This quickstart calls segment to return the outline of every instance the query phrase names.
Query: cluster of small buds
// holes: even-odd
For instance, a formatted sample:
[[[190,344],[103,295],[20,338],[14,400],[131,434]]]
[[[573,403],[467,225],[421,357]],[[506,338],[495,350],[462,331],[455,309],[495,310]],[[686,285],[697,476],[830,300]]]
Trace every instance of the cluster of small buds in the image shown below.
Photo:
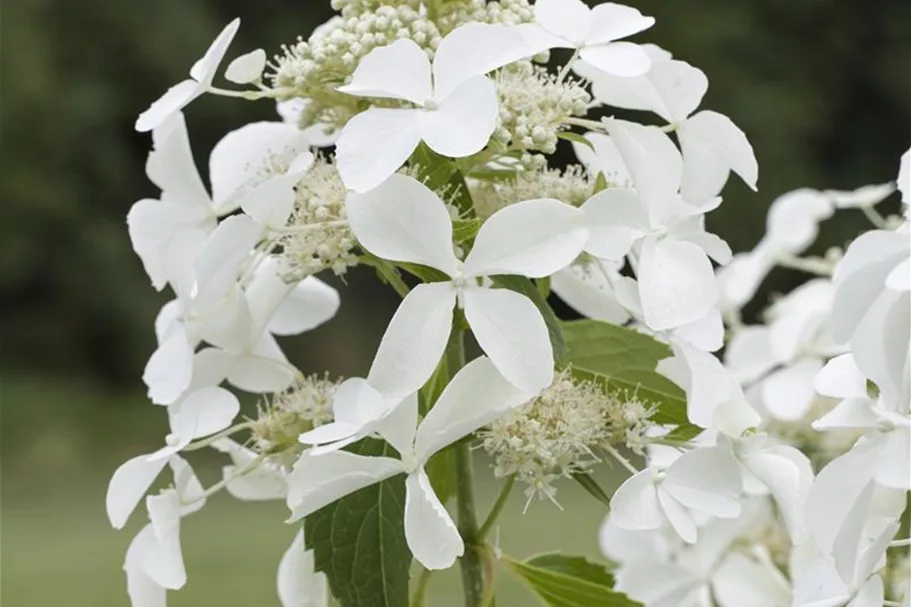
[[[528,0],[498,0],[489,2],[485,0],[460,0],[462,1],[447,2],[442,6],[438,20],[438,24],[444,34],[464,23],[475,22],[513,26],[534,21],[534,9]]]
[[[381,5],[373,8],[378,2],[347,2],[345,8],[346,12],[317,29],[309,39],[299,38],[295,44],[283,47],[283,55],[274,57],[273,72],[267,76],[279,100],[306,98],[310,102],[299,120],[304,127],[330,118],[334,126],[342,126],[361,109],[357,98],[336,91],[334,87],[343,84],[349,79],[362,58],[375,48],[385,46],[399,39],[411,39],[431,55],[442,37],[435,24],[410,4]]]
[[[594,181],[581,165],[570,165],[563,170],[547,168],[517,172],[514,178],[497,182],[483,181],[469,181],[475,209],[480,217],[488,217],[500,209],[522,201],[537,198],[551,198],[563,201],[573,206],[580,206],[594,194]]]
[[[592,97],[580,84],[572,80],[565,80],[548,72],[546,68],[527,61],[515,63],[501,70],[496,79],[499,102],[499,126],[493,135],[493,141],[514,150],[534,150],[552,154],[556,149],[559,132],[565,128],[565,121],[572,116],[584,116]]]
[[[416,11],[420,10],[421,0],[332,0],[330,3],[332,9],[340,13],[343,18],[347,18],[354,17],[379,10],[382,7],[391,6],[393,7],[406,6]]]
[[[269,454],[286,452],[290,450],[301,451],[302,447],[298,441],[299,435],[316,427],[332,421],[332,396],[339,382],[330,380],[327,373],[322,376],[314,374],[300,379],[298,383],[285,391],[271,395],[264,405],[259,407],[257,419],[251,423],[252,440],[256,451]]]
[[[614,442],[625,443],[628,432],[639,436],[647,422],[649,409],[636,399],[627,402],[622,396],[605,392],[601,386],[592,382],[574,380],[567,369],[556,376],[552,384],[532,400],[492,423],[489,427],[479,433],[484,448],[493,458],[495,475],[499,478],[516,475],[517,480],[527,485],[526,492],[529,502],[535,497],[550,499],[556,503],[554,481],[586,470],[600,459],[594,452],[600,446]]]
[[[291,276],[300,278],[314,274],[323,269],[329,269],[337,275],[341,275],[358,262],[353,252],[356,242],[346,222],[345,203],[347,192],[334,163],[319,155],[309,171],[295,188],[295,205],[287,234],[282,238],[283,256],[287,263]]]

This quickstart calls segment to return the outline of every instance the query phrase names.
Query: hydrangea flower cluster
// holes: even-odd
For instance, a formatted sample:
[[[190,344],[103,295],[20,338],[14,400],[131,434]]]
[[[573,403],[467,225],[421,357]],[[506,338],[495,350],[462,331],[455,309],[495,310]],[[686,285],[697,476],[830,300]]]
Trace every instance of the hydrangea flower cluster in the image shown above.
[[[731,172],[756,189],[758,165],[745,134],[725,115],[698,109],[709,84],[703,72],[653,45],[630,41],[655,23],[636,9],[609,2],[590,8],[578,0],[336,0],[338,15],[270,60],[260,48],[235,58],[223,73],[239,90],[212,86],[240,22],[230,23],[183,80],[139,116],[135,129],[153,133],[146,173],[162,194],[135,203],[128,216],[129,235],[154,288],[174,293],[154,322],[158,345],[142,374],[151,402],[166,409],[170,428],[159,449],[124,462],[110,481],[106,505],[112,526],[122,528],[143,499],[149,522],[132,541],[123,565],[133,606],[158,607],[187,581],[179,535],[184,519],[222,489],[242,500],[285,500],[292,522],[305,521],[278,565],[277,592],[283,606],[327,606],[330,594],[347,607],[381,591],[386,605],[426,605],[426,576],[460,562],[467,606],[490,605],[496,594],[494,565],[501,561],[551,604],[571,604],[564,592],[596,593],[595,604],[835,607],[907,604],[907,527],[899,529],[909,490],[911,295],[908,153],[898,178],[906,217],[882,217],[874,208],[895,190],[894,183],[847,192],[798,190],[773,202],[765,236],[752,252],[733,254],[724,240],[703,227]],[[403,297],[363,378],[308,377],[284,356],[277,337],[298,335],[331,320],[340,305],[339,293],[315,275],[359,267],[373,271]],[[526,496],[558,502],[557,484],[575,481],[611,508],[599,537],[616,570],[558,555],[519,563],[485,540],[516,481],[526,485]],[[201,94],[275,101],[281,120],[248,124],[227,134],[210,152],[208,189],[193,162],[183,109]],[[876,228],[822,258],[800,257],[835,210],[857,208]],[[776,265],[805,270],[815,277],[769,306],[760,325],[743,324],[740,311]],[[480,525],[472,489],[472,443],[487,450],[503,491]],[[220,481],[204,488],[184,455],[208,447],[228,458]],[[604,461],[620,465],[630,475],[610,497],[589,473]],[[547,163],[561,140],[572,145],[579,163],[560,168]],[[553,293],[587,320],[560,322],[547,301]],[[237,391],[263,395],[255,415],[241,419]],[[649,113],[647,125],[611,116],[611,108]],[[466,363],[464,341],[469,332],[483,354]],[[554,72],[544,63],[554,48],[570,57]],[[411,558],[424,568],[408,601]],[[562,580],[556,589],[527,572],[543,571]],[[625,451],[646,456],[643,467],[626,458]]]

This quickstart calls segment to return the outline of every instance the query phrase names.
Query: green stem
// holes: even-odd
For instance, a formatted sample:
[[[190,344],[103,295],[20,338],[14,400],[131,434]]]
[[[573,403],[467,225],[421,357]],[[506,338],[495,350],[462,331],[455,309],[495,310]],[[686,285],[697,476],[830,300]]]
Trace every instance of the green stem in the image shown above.
[[[391,285],[401,297],[405,297],[410,291],[408,285],[404,282],[394,266],[384,260],[371,256],[365,255],[359,258],[359,262],[365,265],[375,268],[381,280]]]
[[[478,532],[479,539],[483,539],[487,536],[500,514],[508,499],[515,484],[516,477],[514,474],[507,477],[488,515],[481,526]]]
[[[423,569],[419,575],[415,591],[411,603],[412,607],[425,607],[426,603],[426,592],[433,570],[427,569]]]
[[[475,503],[472,465],[469,441],[462,441],[454,445],[455,472],[458,524],[459,531],[465,545],[465,552],[460,561],[462,584],[466,607],[481,607],[484,596],[484,565],[482,558]],[[447,350],[447,362],[450,374],[454,374],[465,365],[464,344],[464,329],[458,317],[456,317]]]

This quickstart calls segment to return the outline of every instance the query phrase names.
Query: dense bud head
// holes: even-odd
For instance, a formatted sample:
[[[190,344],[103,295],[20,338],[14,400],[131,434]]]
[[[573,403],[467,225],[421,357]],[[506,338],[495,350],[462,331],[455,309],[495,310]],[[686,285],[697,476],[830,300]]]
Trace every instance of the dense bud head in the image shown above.
[[[253,422],[252,431],[255,447],[262,453],[275,453],[300,448],[299,435],[315,427],[332,421],[332,398],[338,382],[329,380],[327,376],[311,375],[300,380],[298,384],[284,392],[273,394],[264,406],[259,407],[258,418]]]

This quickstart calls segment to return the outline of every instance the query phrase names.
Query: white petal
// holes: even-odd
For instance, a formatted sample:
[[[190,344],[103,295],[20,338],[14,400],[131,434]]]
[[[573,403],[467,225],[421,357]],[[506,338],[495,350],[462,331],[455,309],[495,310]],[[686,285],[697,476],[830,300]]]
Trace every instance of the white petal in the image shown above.
[[[901,193],[901,201],[907,206],[911,201],[911,148],[901,155],[899,170],[896,183],[898,189]]]
[[[730,452],[721,447],[693,449],[684,454],[671,465],[662,486],[676,500],[687,507],[716,516],[724,518],[733,518],[739,516],[741,509],[738,499],[742,489],[741,476],[736,462]]]
[[[592,19],[591,10],[580,0],[542,0],[534,2],[535,20],[548,31],[576,44],[577,46],[581,46],[589,36],[592,25]]]
[[[883,443],[876,463],[876,472],[875,479],[880,485],[900,490],[904,492],[911,490],[911,430],[906,427],[893,430],[880,439]]]
[[[194,337],[205,341],[215,346],[232,350],[240,350],[248,348],[251,340],[255,334],[251,315],[250,302],[259,303],[246,297],[239,285],[231,285],[225,295],[220,299],[213,302],[213,307],[204,310],[187,324],[188,330]],[[260,333],[261,328],[255,330]]]
[[[152,132],[154,149],[150,152],[146,165],[146,173],[150,180],[162,190],[163,197],[174,203],[194,208],[197,214],[210,213],[211,201],[197,169],[194,161],[184,116],[180,111],[173,114]]]
[[[464,554],[464,545],[458,530],[448,513],[435,494],[427,476],[422,468],[415,473],[409,474],[406,481],[406,495],[404,519],[406,540],[410,549],[416,560],[429,570],[447,569],[453,565],[456,559]]]
[[[584,135],[594,148],[575,142],[572,145],[578,159],[587,169],[590,175],[604,174],[609,183],[615,184],[619,187],[628,187],[630,180],[629,172],[618,149],[609,136],[600,133],[590,132]]]
[[[653,468],[647,468],[626,480],[615,492],[611,499],[610,505],[612,522],[621,528],[633,530],[642,529],[656,529],[660,527],[663,521],[663,515],[659,505],[655,481],[657,471]]]
[[[201,483],[189,463],[178,454],[168,459],[168,464],[171,469],[173,480],[173,486],[180,501],[179,513],[182,517],[200,510],[205,504],[206,500],[205,491]]]
[[[155,547],[149,547],[154,541],[151,526],[147,526],[133,539],[127,551],[123,568],[126,574],[127,582],[127,590],[132,607],[166,607],[166,590],[151,579],[144,571],[142,567],[142,553]]]
[[[294,373],[281,350],[271,335],[264,333],[251,352],[235,356],[227,377],[228,381],[233,385],[245,391],[257,393],[279,392],[288,388],[294,382]]]
[[[778,505],[779,511],[784,519],[795,543],[802,541],[807,529],[804,520],[806,501],[814,477],[812,468],[807,457],[792,446],[774,446],[749,455],[742,460],[747,469],[767,486]]]
[[[584,47],[580,53],[580,58],[593,67],[608,74],[623,77],[633,77],[640,76],[649,71],[651,64],[648,54],[637,44],[626,42],[612,42],[610,43]]]
[[[851,596],[851,592],[839,575],[832,562],[827,559],[819,558],[814,561],[794,579],[793,600],[792,606],[797,607],[839,607],[845,605]]]
[[[433,64],[434,96],[437,100],[443,100],[472,77],[481,76],[524,57],[534,54],[534,50],[527,45],[520,34],[513,27],[480,23],[468,23],[455,29],[442,39],[435,52]]]
[[[758,178],[758,166],[751,146],[745,135],[727,116],[711,111],[701,111],[682,123],[678,128],[678,134],[684,159],[683,179],[681,186],[682,196],[689,202],[697,203],[716,196],[721,190],[731,169],[738,174],[751,189],[756,190],[756,182]]]
[[[463,273],[467,276],[480,276],[500,274],[515,274],[535,278],[547,276],[567,266],[582,252],[582,248],[588,238],[588,233],[584,226],[585,215],[577,209],[554,199],[526,200],[506,207],[493,214],[482,226],[477,235],[472,249],[465,261]]]
[[[707,352],[715,352],[724,345],[724,326],[721,314],[717,308],[709,311],[706,316],[696,321],[679,326],[674,331],[675,338],[682,339],[694,346]]]
[[[868,580],[846,607],[881,607],[884,603],[885,593],[883,580],[879,575],[875,575]]]
[[[802,253],[817,237],[819,222],[832,216],[833,210],[831,202],[820,192],[807,188],[801,188],[778,197],[770,206],[766,222],[767,239],[774,250],[794,254]]]
[[[193,206],[144,198],[134,204],[127,216],[127,223],[133,248],[142,261],[144,268],[156,290],[161,290],[167,282],[168,274],[165,265],[165,255],[169,241],[185,229],[198,228],[208,231],[214,227],[216,221],[204,212]]]
[[[607,267],[600,260],[594,260],[585,266],[573,265],[552,275],[551,280],[551,289],[566,303],[580,314],[594,319],[607,321],[616,324],[623,324],[630,318],[629,314],[617,300],[607,276],[616,270]]]
[[[337,89],[342,92],[358,96],[407,100],[421,105],[431,97],[432,91],[430,62],[425,52],[414,41],[407,39],[400,39],[388,45],[376,48],[363,57],[354,72],[349,83]]]
[[[518,293],[505,289],[492,289],[477,287],[463,290],[464,311],[465,316],[478,343],[504,377],[519,388],[528,392],[537,392],[550,384],[553,377],[553,353],[547,328],[540,312],[528,298]]]
[[[770,572],[767,567],[743,554],[732,552],[724,556],[711,579],[713,593],[720,607],[768,607],[772,606],[783,607],[790,604],[790,592],[786,581]]]
[[[288,507],[293,511],[289,522],[296,521],[349,494],[403,472],[404,468],[401,460],[384,457],[370,457],[357,455],[344,451],[336,451],[327,454],[315,456],[304,453],[295,465],[289,477]]]
[[[193,370],[193,348],[184,331],[174,331],[156,350],[150,358],[144,370],[142,378],[148,389],[148,395],[153,403],[166,405],[175,402],[189,386],[192,378]]]
[[[648,210],[653,222],[663,214],[664,209],[670,200],[676,198],[682,174],[683,166],[680,153],[668,136],[656,127],[645,126],[630,122],[610,119],[606,123],[609,134],[624,160],[642,202]]]
[[[820,418],[813,422],[812,427],[820,431],[842,428],[859,429],[873,429],[878,427],[880,422],[879,418],[872,409],[873,402],[867,397],[847,398],[841,401],[832,409]]]
[[[239,465],[229,465],[222,468],[223,479],[226,483],[226,489],[231,496],[242,501],[258,501],[281,500],[286,499],[287,489],[287,484],[281,472],[261,465],[253,471],[238,475]]]
[[[721,304],[725,309],[738,309],[744,305],[752,299],[767,274],[774,266],[774,262],[767,257],[762,249],[746,253],[739,253],[733,256],[732,261],[724,267],[718,269],[717,276],[720,290]]]
[[[158,99],[151,104],[145,111],[140,114],[135,123],[134,127],[137,132],[146,132],[156,128],[182,109],[198,96],[202,95],[204,91],[196,81],[189,79],[181,82],[171,87]]]
[[[180,535],[180,504],[176,492],[172,490],[166,490],[160,494],[146,497],[146,504],[157,549],[148,551],[143,554],[143,568],[150,578],[163,587],[174,590],[181,589],[186,582],[186,572],[181,552]]]
[[[385,440],[401,454],[411,452],[414,446],[419,406],[417,392],[413,392],[391,407],[387,406],[387,413],[374,426],[375,432]],[[399,399],[389,399],[387,403],[396,401]]]
[[[475,76],[461,84],[444,99],[440,100],[438,107],[434,110],[423,111],[419,114],[418,126],[421,137],[430,148],[442,155],[454,158],[464,157],[477,153],[486,146],[492,133],[495,129],[498,117],[498,105],[495,86],[491,80],[484,76]]]
[[[277,578],[277,591],[282,607],[326,607],[328,603],[328,588],[325,574],[316,572],[313,552],[305,550],[303,530],[297,533],[294,540],[283,555],[278,567]]]
[[[815,397],[815,391],[813,385],[814,379],[822,367],[822,363],[817,359],[805,358],[792,365],[780,368],[764,379],[762,385],[762,402],[768,412],[778,420],[795,421],[802,419],[808,411]]]
[[[367,378],[370,383],[385,395],[402,397],[415,391],[423,385],[432,374],[444,352],[451,328],[453,310],[456,300],[456,292],[450,282],[417,285],[404,299],[390,322],[380,344]]]
[[[337,290],[315,277],[309,276],[293,288],[290,293],[276,310],[268,324],[268,330],[275,335],[296,335],[313,329],[325,323],[334,317],[340,305],[340,297]]]
[[[721,265],[727,265],[732,259],[733,255],[728,243],[718,236],[708,232],[696,232],[679,235],[679,238],[697,245],[712,259],[717,263]]]
[[[172,424],[178,427],[192,428],[189,438],[193,439],[211,435],[228,427],[239,412],[240,405],[238,399],[226,389],[218,387],[205,387],[194,391],[176,405],[177,409],[172,418]]]
[[[644,16],[636,8],[614,3],[603,3],[594,7],[591,12],[591,30],[586,40],[587,44],[599,44],[609,42],[635,34],[650,28],[655,22],[655,18]]]
[[[681,384],[687,395],[687,412],[690,422],[705,428],[713,426],[716,409],[730,400],[734,394],[732,377],[714,355],[680,343],[674,343],[672,348],[676,356],[672,359],[666,359],[659,362],[658,371],[663,373],[668,361],[677,361],[682,365],[685,375]]]
[[[625,188],[609,188],[591,197],[581,208],[585,216],[586,224],[589,230],[589,238],[585,245],[586,252],[604,259],[619,260],[628,254],[633,244],[650,230],[648,214],[636,192]]]
[[[366,192],[379,185],[401,167],[416,148],[421,138],[419,127],[421,110],[393,109],[372,107],[350,119],[343,129],[336,144],[336,159],[339,172],[346,187],[360,193]]]
[[[217,72],[218,68],[239,28],[240,23],[240,19],[236,18],[227,25],[219,34],[207,50],[204,56],[191,67],[190,76],[201,84],[205,89],[209,87]]]
[[[856,329],[850,344],[857,363],[866,376],[876,383],[885,402],[895,403],[907,412],[909,400],[909,365],[911,365],[909,347],[911,340],[911,292],[901,292],[885,289],[871,307]]]
[[[636,110],[649,110],[659,115],[670,123],[677,123],[683,120],[697,108],[708,88],[708,80],[703,72],[685,62],[673,60],[653,63],[649,71],[643,76],[632,78],[620,77],[594,71],[590,74],[593,94],[600,101],[611,106]],[[589,76],[589,72],[584,70],[583,75]]]
[[[851,354],[844,354],[830,359],[815,378],[814,385],[817,392],[823,395],[839,398],[846,398],[850,397],[861,398],[867,398],[867,379],[860,370]]]
[[[658,500],[664,515],[672,528],[683,540],[689,544],[694,544],[698,536],[697,526],[691,513],[667,491],[664,487],[659,485],[657,489]]]
[[[427,265],[451,275],[455,275],[458,262],[452,248],[452,221],[442,200],[424,185],[412,177],[396,174],[365,194],[351,193],[346,200],[346,211],[352,230],[360,243],[366,250],[383,259]]]
[[[769,329],[763,325],[751,325],[737,329],[727,346],[724,356],[725,365],[741,383],[751,383],[772,369],[778,362],[772,354],[769,341]]]
[[[308,150],[308,138],[294,125],[278,122],[263,121],[248,124],[226,134],[213,148],[209,160],[209,168],[213,199],[217,209],[229,208],[238,197],[246,193],[274,170],[273,163],[288,164],[295,158]]]
[[[518,389],[506,380],[487,357],[482,356],[474,360],[458,371],[444,390],[433,407],[420,424],[415,439],[415,453],[420,461],[426,461],[434,453],[489,423],[509,410],[526,402],[533,396]]]
[[[195,263],[198,291],[194,299],[204,309],[213,305],[219,299],[225,296],[236,283],[242,263],[247,259],[261,235],[261,227],[250,217],[243,215],[237,215],[224,219],[212,233]]]
[[[237,84],[245,84],[254,82],[260,79],[265,68],[267,59],[266,52],[262,49],[256,49],[234,59],[227,67],[225,73],[226,79]]]
[[[615,590],[620,591],[642,604],[657,607],[702,607],[711,603],[692,599],[694,594],[698,596],[701,588],[705,588],[702,581],[688,567],[679,563],[665,562],[655,559],[639,560],[626,563],[616,571],[616,583]]]
[[[293,211],[295,198],[294,187],[302,175],[299,171],[275,176],[261,183],[238,199],[237,202],[245,213],[261,224],[271,228],[281,228],[286,225]],[[307,151],[310,161],[314,157]]]
[[[117,468],[108,484],[106,499],[106,512],[112,526],[116,529],[123,528],[131,514],[166,464],[167,460],[150,461],[148,455],[140,455],[129,460]]]
[[[905,259],[897,265],[888,275],[886,279],[886,286],[890,289],[897,291],[907,291],[911,290],[911,259]]]
[[[665,330],[698,320],[707,315],[717,302],[717,290],[714,273],[710,262],[702,249],[691,243],[667,238],[657,241],[649,237],[644,243],[639,266],[639,289],[645,322],[652,330]]]

